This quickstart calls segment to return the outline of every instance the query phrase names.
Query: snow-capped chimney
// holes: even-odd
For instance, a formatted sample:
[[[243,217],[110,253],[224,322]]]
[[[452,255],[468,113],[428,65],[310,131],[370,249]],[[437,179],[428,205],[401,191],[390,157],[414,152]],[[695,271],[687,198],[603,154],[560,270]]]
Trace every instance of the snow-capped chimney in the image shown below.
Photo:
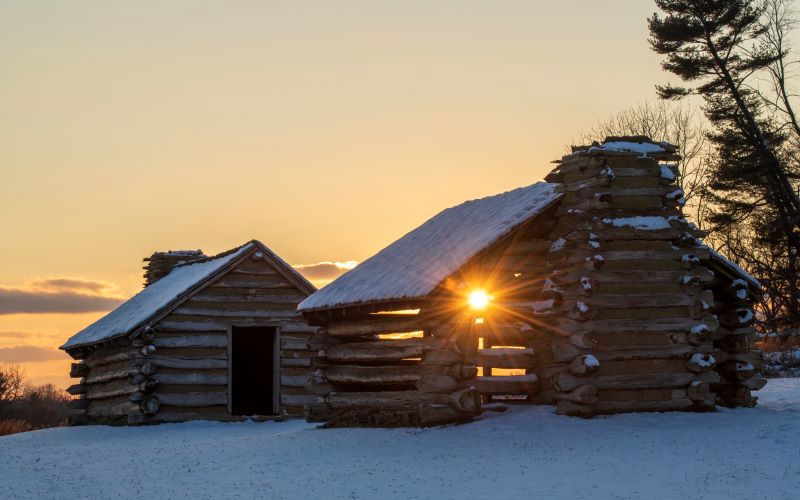
[[[143,261],[147,263],[143,268],[145,270],[144,275],[145,282],[143,286],[147,287],[168,274],[175,265],[206,257],[199,248],[198,250],[184,250],[159,252],[155,252],[149,257],[144,258]]]

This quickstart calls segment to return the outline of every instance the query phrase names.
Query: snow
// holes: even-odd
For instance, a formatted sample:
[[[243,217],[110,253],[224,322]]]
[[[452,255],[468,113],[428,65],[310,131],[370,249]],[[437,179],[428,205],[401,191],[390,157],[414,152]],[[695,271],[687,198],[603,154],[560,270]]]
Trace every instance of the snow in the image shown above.
[[[222,257],[197,263],[177,266],[167,275],[144,289],[122,304],[110,313],[71,337],[61,348],[68,349],[118,337],[130,333],[179,297],[219,271],[251,249],[255,243],[249,242],[237,250]]]
[[[750,283],[753,287],[760,289],[761,286],[758,280],[748,273],[742,269],[736,264],[725,257],[713,249],[709,247],[710,253],[712,257],[722,262],[725,266],[729,268],[736,273],[740,275]]]
[[[716,360],[712,355],[699,353],[694,353],[691,358],[691,362],[695,364],[700,367],[711,368],[716,364]]]
[[[633,217],[611,218],[603,218],[601,222],[618,227],[630,227],[643,230],[653,230],[668,229],[671,227],[668,219],[660,216],[637,216]]]
[[[740,325],[741,324],[746,324],[753,320],[754,314],[751,309],[738,309],[737,312]]]
[[[584,366],[591,368],[598,368],[600,365],[599,360],[593,355],[584,355],[583,358],[583,362]]]
[[[443,280],[452,275],[480,251],[490,246],[522,223],[537,215],[561,197],[556,191],[557,184],[537,183],[532,185],[490,197],[470,201],[443,211],[337,279],[302,302],[298,308],[305,310],[407,298],[423,297],[433,291]]]
[[[651,143],[640,143],[619,141],[617,142],[609,142],[605,143],[600,146],[595,146],[589,149],[589,151],[597,150],[614,151],[619,151],[639,153],[643,155],[650,153],[664,153],[666,152],[665,148],[660,145]]]
[[[550,247],[549,251],[552,252],[556,252],[561,250],[565,248],[566,242],[567,241],[563,238],[559,238],[553,242]]]
[[[714,413],[653,413],[627,414],[591,419],[557,416],[551,406],[513,406],[505,413],[487,413],[484,419],[470,424],[424,429],[347,429],[319,430],[304,421],[253,423],[189,423],[125,428],[102,426],[48,429],[0,438],[0,499],[44,500],[68,498],[141,500],[147,498],[393,499],[536,498],[571,500],[578,498],[617,499],[796,499],[800,481],[800,379],[773,379],[758,394],[761,400],[756,408],[720,409]]]
[[[660,177],[663,179],[670,181],[674,181],[676,178],[675,174],[671,168],[667,165],[661,165],[660,168]]]

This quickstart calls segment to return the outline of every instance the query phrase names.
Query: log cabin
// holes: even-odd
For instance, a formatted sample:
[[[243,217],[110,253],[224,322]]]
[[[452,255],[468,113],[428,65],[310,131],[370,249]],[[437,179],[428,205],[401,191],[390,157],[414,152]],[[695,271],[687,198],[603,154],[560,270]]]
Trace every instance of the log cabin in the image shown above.
[[[718,405],[730,407],[755,405],[754,391],[764,386],[761,352],[750,348],[754,319],[753,306],[761,291],[758,281],[701,241],[704,233],[682,216],[683,194],[677,184],[676,147],[639,137],[615,137],[574,150],[560,160],[545,181],[446,209],[302,302],[298,307],[310,324],[321,327],[315,338],[320,348],[313,360],[315,371],[307,387],[320,397],[307,408],[307,418],[331,426],[425,426],[467,421],[501,403],[555,405],[560,414],[587,417],[604,414],[647,411],[713,411]]]
[[[311,348],[308,343],[314,331],[296,310],[297,304],[316,290],[306,279],[259,241],[253,241],[210,258],[197,251],[157,252],[145,259],[145,288],[104,317],[71,337],[61,348],[78,361],[72,365],[71,376],[81,380],[67,390],[80,397],[70,402],[76,413],[73,423],[139,424],[182,421],[195,419],[238,420],[250,417],[303,417],[303,407],[315,398],[303,387],[311,372]]]

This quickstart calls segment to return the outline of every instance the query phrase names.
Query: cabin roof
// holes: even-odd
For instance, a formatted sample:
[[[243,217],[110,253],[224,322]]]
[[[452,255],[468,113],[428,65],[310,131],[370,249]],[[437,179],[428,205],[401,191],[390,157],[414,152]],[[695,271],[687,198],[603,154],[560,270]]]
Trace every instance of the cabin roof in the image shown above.
[[[748,284],[757,290],[761,290],[761,284],[757,279],[742,269],[736,264],[718,252],[710,248],[711,262],[718,263],[730,273],[745,280]]]
[[[309,297],[298,306],[301,311],[308,311],[335,307],[424,297],[433,291],[444,280],[466,264],[475,255],[497,242],[524,222],[541,213],[561,197],[556,191],[557,184],[541,182],[493,196],[469,201],[443,211]]]
[[[167,275],[145,288],[105,316],[69,338],[61,349],[68,350],[109,340],[132,333],[150,321],[156,316],[174,308],[192,293],[225,273],[240,262],[255,249],[264,252],[269,262],[291,283],[305,293],[313,293],[316,289],[299,273],[259,241],[253,240],[213,257],[203,258],[175,266]]]

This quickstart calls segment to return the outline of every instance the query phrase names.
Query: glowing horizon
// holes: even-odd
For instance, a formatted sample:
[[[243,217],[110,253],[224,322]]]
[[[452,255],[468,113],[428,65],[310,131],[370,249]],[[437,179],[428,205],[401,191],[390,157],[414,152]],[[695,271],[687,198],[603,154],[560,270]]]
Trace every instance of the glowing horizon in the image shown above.
[[[66,3],[10,3],[0,7],[5,43],[0,44],[5,119],[0,125],[0,224],[5,230],[0,256],[0,363],[18,359],[32,381],[69,385],[67,356],[56,351],[57,345],[142,288],[141,259],[156,250],[200,247],[209,255],[257,238],[305,273],[314,284],[321,286],[449,206],[540,181],[576,136],[600,119],[654,97],[654,85],[667,80],[647,43],[646,17],[655,9],[649,2],[611,2],[598,9],[595,2],[464,3],[459,1],[284,4],[251,1],[202,6],[183,0],[162,4],[118,4],[89,0],[78,6]]]

